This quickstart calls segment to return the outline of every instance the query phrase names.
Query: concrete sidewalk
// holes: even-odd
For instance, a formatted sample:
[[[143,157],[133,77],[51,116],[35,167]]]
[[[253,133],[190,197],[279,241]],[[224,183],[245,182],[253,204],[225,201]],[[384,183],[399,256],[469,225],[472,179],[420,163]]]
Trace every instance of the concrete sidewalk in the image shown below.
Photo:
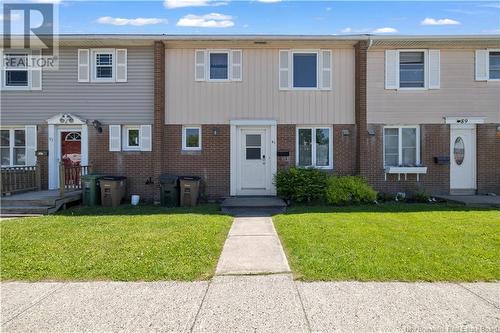
[[[161,282],[139,283],[105,282],[61,283],[31,283],[9,282],[1,283],[1,332],[8,332],[129,331],[214,332],[325,332],[340,331],[359,332],[388,331],[392,332],[453,331],[496,332],[500,330],[500,283],[397,283],[325,282],[306,283],[294,281],[288,273],[258,276],[219,276],[208,282]]]

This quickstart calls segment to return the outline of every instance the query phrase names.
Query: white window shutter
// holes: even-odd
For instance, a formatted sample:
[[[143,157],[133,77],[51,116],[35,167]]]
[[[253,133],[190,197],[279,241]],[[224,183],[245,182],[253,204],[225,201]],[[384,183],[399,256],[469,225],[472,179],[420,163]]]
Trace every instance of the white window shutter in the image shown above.
[[[121,151],[121,126],[119,125],[109,125],[109,151]]]
[[[320,88],[323,90],[332,90],[332,54],[331,50],[320,50],[320,66],[319,70],[320,76]]]
[[[32,166],[36,165],[37,157],[36,159],[37,141],[37,126],[35,125],[29,125],[25,127],[26,149],[26,165],[28,166]]]
[[[143,151],[151,151],[152,149],[152,126],[150,125],[141,125],[140,128],[140,150]]]
[[[31,90],[41,90],[42,88],[42,70],[39,66],[38,68],[33,68],[30,70],[31,78]],[[31,54],[32,58],[32,59],[36,59],[40,57],[41,55],[41,50],[32,50]]]
[[[291,85],[290,71],[291,65],[291,61],[290,56],[291,52],[288,50],[280,50],[279,53],[279,88],[283,90],[289,89]]]
[[[89,82],[90,77],[89,72],[90,67],[89,50],[87,49],[79,49],[78,52],[78,82]]]
[[[116,82],[127,82],[127,49],[116,49]]]
[[[428,53],[428,88],[431,89],[440,89],[440,50],[429,50]]]
[[[475,51],[475,77],[476,81],[485,81],[489,79],[489,54],[488,50],[481,49]]]
[[[385,53],[385,89],[399,89],[399,54],[397,50],[386,50]]]
[[[206,69],[205,70],[206,64],[206,51],[204,50],[195,50],[195,80],[198,81],[205,81]]]
[[[240,50],[232,50],[231,53],[231,76],[233,81],[242,81],[242,51]]]

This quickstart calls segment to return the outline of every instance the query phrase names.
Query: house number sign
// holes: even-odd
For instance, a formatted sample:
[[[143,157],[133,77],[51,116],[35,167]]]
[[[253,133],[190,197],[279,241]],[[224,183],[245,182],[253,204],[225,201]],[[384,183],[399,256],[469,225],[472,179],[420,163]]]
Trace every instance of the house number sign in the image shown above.
[[[463,119],[458,119],[455,121],[459,124],[467,124],[469,120],[466,118],[461,118]]]

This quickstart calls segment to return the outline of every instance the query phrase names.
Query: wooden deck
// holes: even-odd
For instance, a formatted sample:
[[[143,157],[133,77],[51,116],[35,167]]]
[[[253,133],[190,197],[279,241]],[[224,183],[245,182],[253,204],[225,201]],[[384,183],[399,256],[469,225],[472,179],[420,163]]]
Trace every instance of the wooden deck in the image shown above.
[[[40,215],[50,214],[65,208],[68,203],[80,201],[82,197],[82,191],[79,190],[68,192],[61,194],[59,190],[48,190],[44,191],[34,191],[10,195],[0,197],[0,215],[3,216]]]

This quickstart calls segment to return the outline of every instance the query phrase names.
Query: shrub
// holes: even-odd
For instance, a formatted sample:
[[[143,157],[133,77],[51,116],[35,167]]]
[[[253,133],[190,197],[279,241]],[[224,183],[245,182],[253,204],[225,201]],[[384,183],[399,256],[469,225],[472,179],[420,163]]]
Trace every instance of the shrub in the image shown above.
[[[412,197],[415,202],[418,202],[425,203],[429,202],[431,197],[430,196],[424,189],[420,189],[415,192]]]
[[[336,205],[341,205],[374,202],[377,198],[377,193],[363,178],[355,176],[343,176],[339,177],[335,176],[330,176],[327,181],[326,200],[329,204]]]
[[[286,199],[301,203],[305,202],[324,201],[326,185],[328,175],[320,170],[314,169],[305,169],[293,167],[288,169],[278,171],[275,177],[275,182],[278,195]]]

